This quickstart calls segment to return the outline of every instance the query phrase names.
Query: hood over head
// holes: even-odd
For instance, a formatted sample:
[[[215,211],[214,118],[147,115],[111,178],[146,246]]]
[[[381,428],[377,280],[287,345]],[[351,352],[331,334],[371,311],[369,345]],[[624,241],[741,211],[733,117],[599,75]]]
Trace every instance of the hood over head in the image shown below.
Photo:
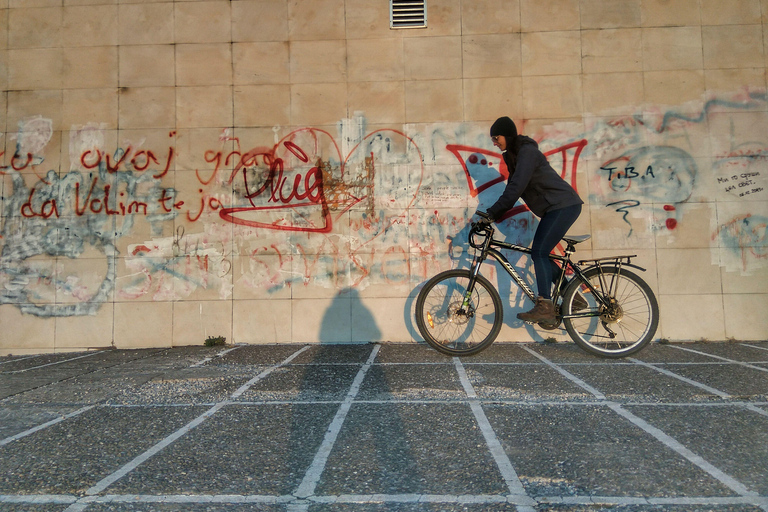
[[[505,116],[497,119],[492,125],[490,130],[490,134],[492,137],[501,135],[506,137],[509,139],[514,139],[518,134],[518,132],[515,124],[510,118]]]

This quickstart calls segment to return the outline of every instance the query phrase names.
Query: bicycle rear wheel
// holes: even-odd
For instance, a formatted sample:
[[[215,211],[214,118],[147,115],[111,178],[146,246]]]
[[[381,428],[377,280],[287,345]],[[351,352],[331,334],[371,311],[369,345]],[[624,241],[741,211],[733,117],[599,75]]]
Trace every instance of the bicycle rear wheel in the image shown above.
[[[602,357],[611,358],[626,357],[639,351],[651,341],[657,329],[659,318],[659,310],[657,301],[650,287],[637,275],[625,269],[613,266],[605,266],[601,269],[593,268],[588,270],[583,274],[592,286],[610,305],[606,306],[599,302],[591,290],[578,279],[573,279],[565,291],[561,311],[564,316],[572,314],[589,314],[591,315],[572,318],[564,318],[563,322],[569,335],[577,345],[589,353]]]
[[[432,278],[424,285],[417,298],[415,313],[418,329],[427,343],[439,352],[453,356],[470,355],[480,352],[492,343],[498,335],[503,322],[503,306],[498,292],[488,280],[482,276],[477,276],[468,307],[463,310],[462,305],[470,279],[470,272],[465,269],[455,269],[440,273]]]

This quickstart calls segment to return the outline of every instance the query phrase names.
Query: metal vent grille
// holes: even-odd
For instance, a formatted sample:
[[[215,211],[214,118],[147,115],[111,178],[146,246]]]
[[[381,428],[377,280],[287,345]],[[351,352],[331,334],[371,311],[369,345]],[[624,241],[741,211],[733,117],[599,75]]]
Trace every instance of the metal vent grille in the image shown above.
[[[391,28],[423,28],[427,26],[427,21],[426,0],[390,0],[390,24]]]

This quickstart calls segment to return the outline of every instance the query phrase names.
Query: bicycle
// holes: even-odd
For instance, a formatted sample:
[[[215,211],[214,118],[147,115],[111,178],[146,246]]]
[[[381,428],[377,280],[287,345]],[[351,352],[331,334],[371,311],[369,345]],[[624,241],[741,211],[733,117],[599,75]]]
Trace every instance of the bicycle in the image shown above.
[[[643,349],[653,338],[659,322],[659,307],[655,296],[645,281],[626,267],[643,271],[647,270],[631,262],[637,255],[629,255],[574,261],[570,258],[576,252],[576,245],[589,239],[590,235],[564,237],[564,255],[551,254],[550,259],[558,263],[560,268],[553,296],[557,317],[554,322],[538,324],[546,330],[558,329],[562,323],[571,339],[582,349],[593,355],[609,358],[626,357]],[[497,261],[522,291],[534,302],[536,295],[499,249],[505,249],[530,255],[530,248],[494,239],[495,228],[488,221],[472,223],[467,241],[475,251],[470,269],[454,269],[441,272],[427,281],[418,294],[415,309],[418,329],[427,343],[441,353],[453,356],[465,356],[478,353],[492,344],[500,332],[503,322],[503,304],[497,289],[480,272],[481,265],[489,256]]]

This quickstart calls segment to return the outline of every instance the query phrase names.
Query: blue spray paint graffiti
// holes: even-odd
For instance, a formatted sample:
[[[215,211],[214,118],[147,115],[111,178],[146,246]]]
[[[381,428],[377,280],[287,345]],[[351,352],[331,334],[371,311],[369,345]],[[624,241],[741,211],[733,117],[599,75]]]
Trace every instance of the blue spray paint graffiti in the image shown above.
[[[145,217],[155,232],[160,232],[163,223],[173,219],[175,212],[163,212],[159,200],[168,192],[149,174],[128,172],[110,173],[104,164],[97,171],[85,174],[74,170],[61,177],[51,170],[30,189],[25,182],[25,175],[13,169],[6,170],[12,190],[5,191],[2,229],[0,233],[4,242],[0,256],[0,304],[13,304],[25,313],[46,317],[95,314],[102,304],[108,300],[116,282],[116,240],[132,232],[137,216]],[[103,266],[93,264],[102,274],[96,289],[83,290],[77,276],[64,274],[55,265],[39,263],[36,257],[76,259],[93,249],[103,257]]]
[[[694,160],[687,152],[679,148],[663,146],[653,146],[634,149],[626,152],[614,159],[607,162],[600,167],[600,173],[594,181],[602,192],[599,196],[593,196],[594,202],[603,204],[622,214],[623,221],[629,226],[628,237],[633,234],[633,227],[628,218],[629,210],[644,204],[660,205],[664,212],[678,212],[676,205],[686,202],[692,194],[698,170]],[[665,224],[666,229],[674,229],[679,219],[672,217],[666,217]]]
[[[725,224],[721,225],[713,236],[713,239],[718,239],[722,247],[726,247],[739,252],[743,267],[747,268],[749,258],[764,260],[768,257],[768,217],[756,215],[747,214],[737,217]]]
[[[83,154],[92,169],[37,175],[27,169],[44,164],[45,136],[33,145],[20,138],[15,153],[0,171],[5,180],[0,258],[0,304],[12,304],[26,313],[43,316],[92,315],[113,296],[130,300],[172,300],[187,297],[195,290],[222,290],[217,299],[230,297],[232,285],[273,294],[294,286],[361,289],[372,284],[409,286],[455,262],[466,223],[476,208],[484,208],[499,196],[505,180],[500,157],[491,149],[486,128],[467,123],[447,123],[418,128],[415,134],[380,129],[366,135],[365,119],[361,116],[340,124],[342,149],[328,132],[304,127],[283,139],[282,154],[271,148],[205,151],[206,162],[217,171],[203,170],[186,190],[164,187],[160,178],[171,162],[173,147],[165,160],[149,150],[90,151]],[[737,125],[728,112],[765,110],[765,93],[751,93],[738,100],[715,99],[704,103],[697,114],[657,110],[623,118],[594,121],[584,134],[582,126],[548,128],[535,135],[555,167],[562,165],[573,180],[594,170],[580,183],[594,210],[600,209],[619,224],[618,234],[632,243],[664,231],[670,234],[683,219],[681,206],[715,190],[763,206],[768,144],[734,138],[734,147],[702,157],[688,131],[702,126],[716,114]],[[714,228],[713,244],[737,251],[745,267],[765,261],[766,243],[763,212],[748,206],[729,209],[728,221]],[[329,223],[322,233],[280,231],[287,226],[300,228],[308,223],[292,200],[276,206],[272,197],[298,198],[309,190],[294,178],[321,169]],[[537,220],[522,208],[499,227],[509,240],[528,245]],[[281,156],[282,174],[274,176],[272,195],[251,193],[264,175],[264,162],[246,155]],[[66,269],[68,263],[88,259],[99,262],[96,278],[86,278]],[[241,224],[226,224],[221,210],[248,207]],[[645,230],[635,223],[635,212],[653,211],[653,224]],[[183,223],[201,227],[179,232],[179,212]],[[230,172],[240,181],[226,182]],[[231,147],[233,138],[219,139]]]

